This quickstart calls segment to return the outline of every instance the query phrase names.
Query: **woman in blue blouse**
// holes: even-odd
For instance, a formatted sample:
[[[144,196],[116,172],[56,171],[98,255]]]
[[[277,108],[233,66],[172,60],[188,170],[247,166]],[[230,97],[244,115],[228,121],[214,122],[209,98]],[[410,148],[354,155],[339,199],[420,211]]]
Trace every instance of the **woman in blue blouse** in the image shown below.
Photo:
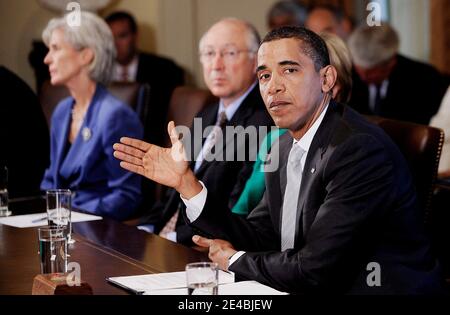
[[[53,113],[51,124],[51,164],[45,173],[40,189],[68,188],[74,192],[72,206],[92,213],[120,220],[128,218],[139,205],[141,191],[139,177],[122,169],[113,155],[113,144],[123,136],[142,138],[143,129],[138,117],[131,108],[111,95],[105,87],[111,76],[112,67],[116,52],[111,31],[105,22],[95,14],[82,12],[79,26],[72,26],[66,17],[51,20],[43,33],[43,40],[50,49],[44,61],[49,67],[52,85],[64,85],[69,89],[71,96],[61,101]]]

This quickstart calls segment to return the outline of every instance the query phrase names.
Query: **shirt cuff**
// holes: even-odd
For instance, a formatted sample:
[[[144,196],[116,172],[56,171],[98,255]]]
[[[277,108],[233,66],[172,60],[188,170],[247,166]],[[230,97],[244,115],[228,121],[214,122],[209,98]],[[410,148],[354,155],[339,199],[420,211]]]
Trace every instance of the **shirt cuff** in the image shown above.
[[[189,199],[190,200],[183,198],[180,193],[180,197],[186,206],[186,214],[190,222],[192,222],[196,220],[200,215],[201,214],[203,209],[206,202],[207,194],[207,189],[203,183],[202,181],[199,181],[203,188],[201,192],[195,196]]]
[[[228,267],[229,267],[244,254],[247,252],[244,251],[239,251],[235,253],[229,260],[229,262]]]

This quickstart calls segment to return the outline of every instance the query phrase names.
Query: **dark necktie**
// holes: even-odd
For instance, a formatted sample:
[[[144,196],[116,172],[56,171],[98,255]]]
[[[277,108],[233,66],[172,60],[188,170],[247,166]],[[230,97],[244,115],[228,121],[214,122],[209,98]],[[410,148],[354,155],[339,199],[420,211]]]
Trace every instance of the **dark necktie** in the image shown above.
[[[376,85],[376,92],[375,96],[374,107],[373,111],[375,115],[380,115],[381,111],[381,105],[382,101],[381,94],[381,85]]]

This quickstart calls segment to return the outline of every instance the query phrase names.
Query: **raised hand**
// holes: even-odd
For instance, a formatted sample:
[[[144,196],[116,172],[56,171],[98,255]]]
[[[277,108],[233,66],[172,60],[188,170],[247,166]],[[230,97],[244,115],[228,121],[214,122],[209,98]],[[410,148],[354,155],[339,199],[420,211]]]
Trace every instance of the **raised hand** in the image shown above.
[[[184,148],[175,129],[175,124],[171,121],[168,125],[168,131],[172,144],[172,148],[164,148],[135,139],[124,137],[120,139],[120,143],[116,143],[113,147],[115,151],[114,156],[121,161],[120,165],[125,169],[135,173],[139,174],[159,183],[177,189],[181,186],[183,176],[190,172],[185,154]]]

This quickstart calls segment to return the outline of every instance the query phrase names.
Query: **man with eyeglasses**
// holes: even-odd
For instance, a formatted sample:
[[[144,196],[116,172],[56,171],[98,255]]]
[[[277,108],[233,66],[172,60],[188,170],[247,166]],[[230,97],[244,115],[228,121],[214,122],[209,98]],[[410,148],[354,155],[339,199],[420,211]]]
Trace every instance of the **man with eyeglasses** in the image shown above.
[[[274,123],[265,109],[256,80],[256,53],[258,49],[260,38],[255,28],[247,22],[233,18],[225,18],[214,24],[201,38],[199,44],[199,56],[202,66],[205,83],[214,96],[220,99],[217,104],[213,104],[198,114],[192,128],[191,137],[194,137],[195,124],[201,121],[202,134],[204,138],[197,142],[203,145],[191,148],[190,166],[198,178],[215,197],[217,201],[228,205],[231,209],[239,197],[252,170],[256,154],[257,143],[247,138],[243,147],[232,146],[226,138],[222,138],[222,144],[215,137],[227,137],[225,130],[225,126],[243,126],[241,131],[234,130],[239,138],[244,133],[246,128],[250,126],[258,127],[263,126],[269,129]],[[154,206],[149,215],[140,222],[140,228],[157,233],[173,241],[188,244],[192,243],[191,239],[193,235],[191,227],[186,225],[179,211],[179,207],[182,203],[179,193],[171,188],[162,204]],[[206,158],[208,154],[219,147],[223,145],[224,160]],[[228,159],[230,150],[234,150],[234,157],[241,152],[242,148],[247,152],[246,161],[240,161],[236,158]],[[219,130],[224,131],[217,136],[214,130]],[[196,144],[195,140],[191,138],[191,144]],[[249,153],[255,152],[255,156],[251,157]],[[214,126],[209,134],[207,129]]]

